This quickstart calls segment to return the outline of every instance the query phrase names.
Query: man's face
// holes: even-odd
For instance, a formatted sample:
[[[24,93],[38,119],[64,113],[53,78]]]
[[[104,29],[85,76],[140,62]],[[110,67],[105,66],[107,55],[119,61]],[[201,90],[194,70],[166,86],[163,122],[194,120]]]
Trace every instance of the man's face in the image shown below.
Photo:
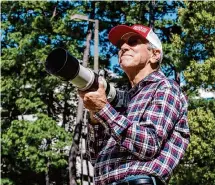
[[[119,59],[119,63],[122,69],[127,73],[127,72],[131,72],[135,70],[139,70],[145,67],[146,63],[148,62],[151,57],[152,53],[148,48],[148,41],[142,38],[137,34],[133,33],[129,33],[122,37],[122,38],[118,43],[119,52],[118,53]]]

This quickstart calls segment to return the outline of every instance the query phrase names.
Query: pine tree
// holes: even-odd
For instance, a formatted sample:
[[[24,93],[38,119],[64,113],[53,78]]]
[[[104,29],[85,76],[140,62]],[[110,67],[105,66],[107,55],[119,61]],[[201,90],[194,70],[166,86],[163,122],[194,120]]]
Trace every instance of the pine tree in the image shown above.
[[[214,30],[215,24],[214,14],[215,2],[186,2],[185,7],[179,10],[179,18],[178,24],[180,24],[182,29],[182,34],[172,35],[172,48],[174,48],[172,55],[177,63],[178,68],[184,73],[184,82],[183,87],[189,98],[189,108],[188,119],[191,131],[191,141],[183,162],[172,180],[172,184],[179,184],[188,185],[201,184],[210,185],[215,183],[214,159],[214,139],[215,133],[214,131],[215,121],[214,107],[215,103],[214,99],[206,99],[199,97],[197,100],[199,89],[206,89],[213,92],[215,88],[214,84],[215,78],[215,44],[214,46],[215,34]]]
[[[59,184],[63,184],[68,181],[67,171],[68,159],[68,148],[71,144],[71,130],[75,119],[76,95],[74,87],[69,83],[64,83],[59,79],[50,75],[45,71],[44,62],[47,56],[52,49],[56,47],[65,47],[77,57],[81,56],[79,51],[81,47],[78,40],[74,39],[77,27],[73,28],[68,20],[73,6],[68,2],[50,2],[40,1],[36,2],[24,1],[6,1],[1,3],[2,7],[1,19],[2,21],[2,54],[1,58],[2,104],[2,172],[3,184],[10,181],[13,184],[49,184],[52,182]],[[33,118],[26,120],[26,116],[33,116]]]

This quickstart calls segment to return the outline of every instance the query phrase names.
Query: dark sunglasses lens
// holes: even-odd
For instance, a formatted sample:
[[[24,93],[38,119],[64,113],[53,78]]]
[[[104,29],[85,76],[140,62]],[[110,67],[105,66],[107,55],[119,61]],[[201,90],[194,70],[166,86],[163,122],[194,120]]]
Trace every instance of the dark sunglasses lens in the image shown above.
[[[119,40],[117,44],[117,48],[121,49],[122,45],[125,43],[132,47],[138,45],[139,41],[141,41],[141,38],[137,36],[131,36],[127,41],[123,40]]]
[[[128,45],[131,46],[136,46],[138,43],[139,38],[137,37],[130,37],[127,42]]]
[[[126,42],[122,40],[119,40],[116,46],[117,46],[117,48],[121,49],[121,46]]]

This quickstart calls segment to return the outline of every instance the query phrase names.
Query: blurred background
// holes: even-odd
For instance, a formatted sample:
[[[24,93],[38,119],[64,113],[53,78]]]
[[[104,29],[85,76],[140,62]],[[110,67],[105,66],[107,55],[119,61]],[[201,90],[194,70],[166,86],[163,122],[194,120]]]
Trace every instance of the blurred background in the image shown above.
[[[119,24],[141,24],[152,27],[163,43],[164,57],[161,69],[169,78],[174,79],[182,88],[189,98],[189,107],[188,118],[191,131],[191,140],[188,150],[181,163],[175,171],[170,182],[171,185],[215,185],[215,179],[215,83],[215,2],[211,1],[1,1],[1,185],[54,185],[93,184],[92,171],[85,148],[86,134],[85,128],[87,120],[85,112],[78,110],[78,104],[77,89],[69,82],[63,82],[59,78],[52,76],[45,71],[44,63],[48,54],[56,47],[62,47],[66,49],[81,62],[96,71],[105,70],[106,78],[117,87],[128,83],[124,73],[117,64],[117,48],[110,44],[108,40],[108,34],[111,28]],[[76,124],[81,120],[82,131]]]

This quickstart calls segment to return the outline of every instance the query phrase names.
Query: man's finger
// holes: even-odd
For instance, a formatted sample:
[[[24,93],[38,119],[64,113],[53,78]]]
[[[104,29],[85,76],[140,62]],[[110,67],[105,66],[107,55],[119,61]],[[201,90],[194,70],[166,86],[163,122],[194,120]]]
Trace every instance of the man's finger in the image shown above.
[[[105,90],[104,83],[104,81],[102,77],[99,77],[98,81],[99,83],[99,89],[101,89]]]
[[[83,99],[85,94],[87,94],[85,92],[78,90],[78,95]]]

